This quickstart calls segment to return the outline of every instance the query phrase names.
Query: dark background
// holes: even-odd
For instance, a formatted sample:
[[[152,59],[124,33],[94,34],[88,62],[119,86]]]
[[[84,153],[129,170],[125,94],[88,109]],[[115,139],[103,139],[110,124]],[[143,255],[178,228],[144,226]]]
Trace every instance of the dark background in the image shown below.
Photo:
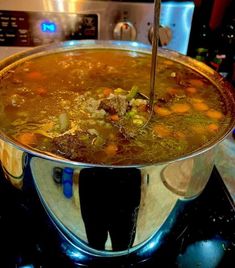
[[[235,86],[235,0],[194,0],[195,5],[195,9],[193,18],[190,38],[188,50],[188,55],[204,62],[214,69],[219,72]]]

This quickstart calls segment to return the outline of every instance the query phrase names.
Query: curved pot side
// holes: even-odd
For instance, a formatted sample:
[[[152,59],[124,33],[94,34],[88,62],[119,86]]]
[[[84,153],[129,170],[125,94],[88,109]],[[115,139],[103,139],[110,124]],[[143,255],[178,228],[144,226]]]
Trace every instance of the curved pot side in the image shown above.
[[[148,241],[171,217],[173,212],[177,214],[176,205],[179,200],[186,202],[192,200],[202,192],[210,176],[214,163],[214,155],[217,147],[196,156],[167,164],[151,165],[140,168],[125,169],[91,168],[68,164],[29,155],[8,143],[0,141],[0,156],[2,168],[7,179],[17,188],[23,188],[25,170],[30,167],[34,183],[42,204],[54,223],[58,226],[74,241],[79,240],[86,246],[94,249],[120,252],[131,248],[134,250]],[[56,182],[53,178],[53,172],[56,167],[63,170],[68,167],[73,170],[72,183],[72,194],[69,198],[64,191],[64,184]],[[102,237],[93,236],[93,232],[99,233],[106,221],[113,226],[112,230],[107,230]],[[123,236],[119,241],[114,238]],[[104,241],[98,243],[96,239]]]

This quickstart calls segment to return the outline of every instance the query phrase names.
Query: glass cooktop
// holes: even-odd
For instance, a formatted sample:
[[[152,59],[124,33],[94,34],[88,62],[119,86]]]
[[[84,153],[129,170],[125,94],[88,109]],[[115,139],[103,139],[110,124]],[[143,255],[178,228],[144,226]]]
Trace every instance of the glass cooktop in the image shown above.
[[[208,184],[200,197],[196,199],[194,205],[185,214],[178,224],[186,227],[180,232],[172,232],[162,248],[155,253],[147,260],[141,263],[131,264],[126,263],[115,267],[172,267],[189,268],[198,267],[205,268],[230,267],[235,260],[235,206],[216,168],[214,168]],[[23,192],[16,189],[7,182],[0,172],[0,263],[0,267],[9,268],[37,267],[44,268],[62,268],[79,267],[69,261],[58,249],[58,243],[55,228],[47,222],[48,220],[35,192],[31,186]],[[95,264],[91,267],[102,267]],[[102,268],[107,266],[103,265]]]

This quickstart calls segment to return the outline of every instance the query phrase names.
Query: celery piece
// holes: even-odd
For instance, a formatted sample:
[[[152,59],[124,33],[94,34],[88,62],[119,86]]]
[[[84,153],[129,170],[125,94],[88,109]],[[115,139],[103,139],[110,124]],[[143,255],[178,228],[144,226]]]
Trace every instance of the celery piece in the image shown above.
[[[129,101],[134,98],[137,94],[139,90],[139,87],[134,85],[133,87],[132,85],[132,87],[126,98],[128,101]]]

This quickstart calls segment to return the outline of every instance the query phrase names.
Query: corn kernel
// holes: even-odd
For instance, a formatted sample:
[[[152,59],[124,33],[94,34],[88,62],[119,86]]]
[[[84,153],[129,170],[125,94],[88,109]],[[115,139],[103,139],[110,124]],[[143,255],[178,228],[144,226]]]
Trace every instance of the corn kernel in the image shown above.
[[[138,119],[133,119],[133,124],[138,125],[143,125],[143,123],[144,123],[142,119],[136,118]]]

